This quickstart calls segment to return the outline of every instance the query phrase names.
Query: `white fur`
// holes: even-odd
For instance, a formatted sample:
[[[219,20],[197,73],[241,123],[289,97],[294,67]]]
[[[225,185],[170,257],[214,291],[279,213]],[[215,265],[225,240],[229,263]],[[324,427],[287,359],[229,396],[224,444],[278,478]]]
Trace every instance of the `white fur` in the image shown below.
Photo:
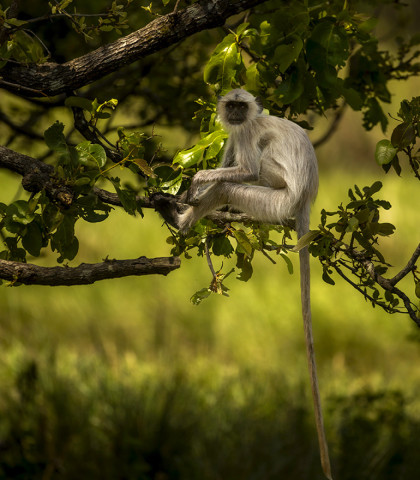
[[[187,231],[198,220],[214,209],[226,204],[230,205],[260,221],[270,223],[281,223],[288,218],[296,217],[299,236],[308,229],[310,203],[315,198],[318,187],[318,172],[316,156],[312,145],[304,130],[296,124],[286,119],[262,114],[253,96],[244,90],[237,89],[230,92],[219,101],[218,110],[221,121],[230,133],[225,149],[224,157],[221,168],[198,172],[192,181],[192,190],[198,201],[198,205],[190,207],[179,217],[180,231]],[[225,102],[232,101],[248,102],[248,120],[240,125],[231,125],[227,124]],[[205,183],[213,186],[200,193],[199,186]]]

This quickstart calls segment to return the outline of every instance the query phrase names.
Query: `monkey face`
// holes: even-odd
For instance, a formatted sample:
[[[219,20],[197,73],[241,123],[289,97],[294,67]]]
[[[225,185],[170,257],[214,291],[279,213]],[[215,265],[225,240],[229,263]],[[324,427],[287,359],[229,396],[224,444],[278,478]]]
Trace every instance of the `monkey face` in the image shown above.
[[[226,113],[226,117],[229,124],[234,125],[239,125],[246,121],[248,113],[248,102],[232,101],[228,101],[225,105]]]

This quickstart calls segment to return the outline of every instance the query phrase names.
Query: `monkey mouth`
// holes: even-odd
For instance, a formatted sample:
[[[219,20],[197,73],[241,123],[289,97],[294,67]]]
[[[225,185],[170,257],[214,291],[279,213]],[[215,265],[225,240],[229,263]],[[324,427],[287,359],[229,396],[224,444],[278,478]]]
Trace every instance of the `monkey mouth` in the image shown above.
[[[233,125],[239,125],[243,123],[243,120],[241,119],[229,119],[229,123]]]

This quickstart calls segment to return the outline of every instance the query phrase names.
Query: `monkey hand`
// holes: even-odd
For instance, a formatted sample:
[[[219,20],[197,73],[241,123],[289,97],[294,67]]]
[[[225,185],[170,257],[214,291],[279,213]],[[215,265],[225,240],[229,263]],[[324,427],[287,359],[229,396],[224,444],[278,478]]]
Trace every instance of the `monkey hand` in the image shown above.
[[[192,182],[192,184],[197,184],[197,185],[205,183],[210,182],[212,181],[213,171],[211,170],[201,170],[194,175]]]
[[[150,195],[154,207],[157,212],[162,216],[165,221],[176,228],[179,228],[179,220],[180,208],[177,201],[178,197],[160,192]]]
[[[199,204],[199,200],[198,193],[199,189],[197,184],[192,183],[190,187],[186,193],[185,201],[188,205],[195,206]]]

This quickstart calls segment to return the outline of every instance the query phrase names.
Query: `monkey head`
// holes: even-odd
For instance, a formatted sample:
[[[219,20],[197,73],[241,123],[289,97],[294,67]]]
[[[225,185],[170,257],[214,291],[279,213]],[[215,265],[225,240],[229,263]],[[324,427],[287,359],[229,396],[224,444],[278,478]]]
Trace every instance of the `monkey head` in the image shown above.
[[[218,113],[221,120],[225,127],[243,126],[246,123],[251,121],[261,114],[263,108],[259,100],[251,94],[242,89],[234,89],[222,97],[219,97],[218,104]]]

